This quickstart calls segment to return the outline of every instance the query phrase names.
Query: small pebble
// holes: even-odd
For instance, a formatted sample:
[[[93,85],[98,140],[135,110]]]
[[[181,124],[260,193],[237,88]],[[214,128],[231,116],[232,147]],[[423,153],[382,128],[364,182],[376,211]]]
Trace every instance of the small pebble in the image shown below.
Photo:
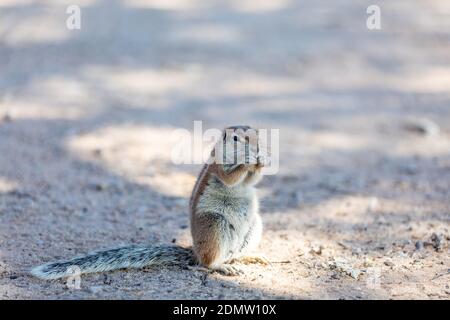
[[[201,284],[204,286],[206,286],[208,282],[208,275],[209,274],[205,273],[204,274],[200,276]]]
[[[390,266],[391,267],[395,266],[395,264],[393,262],[389,261],[384,261],[384,263],[386,266]]]
[[[440,128],[436,123],[429,119],[425,118],[418,118],[420,119],[416,119],[408,121],[405,125],[405,129],[412,132],[418,133],[424,135],[431,136],[438,135],[440,132]]]
[[[112,279],[110,277],[109,278],[107,274],[104,274],[103,281],[104,284],[109,285],[112,283]]]
[[[413,164],[406,164],[400,168],[400,172],[406,175],[415,175],[417,174],[419,170],[418,171],[418,166]]]
[[[439,252],[443,250],[445,243],[444,235],[440,234],[433,233],[430,239],[432,245],[435,250]]]
[[[331,279],[339,279],[340,278],[338,273],[334,273],[331,275]]]
[[[12,118],[9,114],[5,114],[2,119],[3,122],[7,123],[12,122]]]
[[[416,250],[422,250],[424,248],[424,244],[423,241],[419,241],[421,240],[417,241],[416,240],[415,246]]]
[[[93,152],[94,156],[98,157],[102,156],[102,150],[100,149],[94,149]]]
[[[105,186],[101,184],[97,184],[94,186],[96,191],[101,191],[105,189]]]
[[[310,251],[312,253],[314,253],[318,255],[321,255],[324,248],[322,245],[316,245],[312,247]]]

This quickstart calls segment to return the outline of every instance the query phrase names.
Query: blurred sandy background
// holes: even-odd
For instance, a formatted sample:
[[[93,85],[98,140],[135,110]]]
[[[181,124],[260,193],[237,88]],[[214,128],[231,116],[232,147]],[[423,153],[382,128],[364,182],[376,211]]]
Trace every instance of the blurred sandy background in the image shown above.
[[[404,298],[449,299],[450,145],[450,4],[447,0],[345,1],[309,1],[95,0],[1,0],[0,9],[0,299],[68,299],[79,298],[133,299],[188,298],[326,298],[339,299]],[[262,210],[265,230],[260,252],[274,263],[269,266],[241,266],[247,274],[232,278],[176,269],[119,272],[83,276],[80,290],[69,290],[62,281],[45,282],[28,276],[27,269],[39,263],[126,243],[167,242],[190,245],[187,203],[199,166],[175,166],[170,162],[171,132],[177,128],[193,129],[193,120],[202,120],[205,128],[241,124],[280,129],[280,173],[261,182]],[[66,7],[74,3],[81,7],[81,30],[66,29]],[[372,3],[381,7],[381,30],[366,29],[366,7]]]

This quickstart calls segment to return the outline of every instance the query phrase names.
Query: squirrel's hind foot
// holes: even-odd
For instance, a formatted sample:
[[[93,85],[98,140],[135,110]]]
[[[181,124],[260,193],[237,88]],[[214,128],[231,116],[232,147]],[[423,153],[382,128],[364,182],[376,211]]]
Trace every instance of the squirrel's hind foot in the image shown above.
[[[240,269],[234,266],[228,264],[224,264],[219,266],[213,267],[210,269],[214,272],[217,272],[222,274],[226,276],[235,276],[244,274],[244,272]]]
[[[230,261],[230,263],[241,263],[246,265],[250,264],[254,264],[269,265],[271,264],[269,260],[266,258],[262,256],[243,256],[245,257],[237,258],[236,258]]]

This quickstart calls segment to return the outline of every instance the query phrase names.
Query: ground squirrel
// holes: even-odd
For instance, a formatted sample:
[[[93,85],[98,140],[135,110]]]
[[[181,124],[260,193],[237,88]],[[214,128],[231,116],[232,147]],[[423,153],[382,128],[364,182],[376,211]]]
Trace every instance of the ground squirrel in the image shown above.
[[[73,274],[71,268],[76,267],[81,274],[107,271],[126,268],[140,268],[148,266],[179,265],[186,266],[199,265],[210,270],[220,272],[226,275],[235,275],[242,272],[230,263],[237,259],[247,262],[264,262],[264,260],[256,257],[245,257],[247,253],[258,246],[262,233],[262,222],[258,210],[258,200],[254,186],[261,178],[261,170],[264,165],[264,158],[259,156],[257,130],[253,129],[248,126],[233,126],[225,129],[211,154],[210,160],[203,166],[193,190],[190,200],[190,214],[191,232],[193,240],[193,248],[185,248],[175,245],[134,245],[96,252],[80,257],[69,260],[49,263],[34,268],[30,271],[34,276],[44,279],[55,279],[65,277]],[[229,161],[230,154],[229,150],[218,156],[217,150],[222,151],[229,145],[234,146],[231,157],[235,161]],[[237,155],[244,146],[244,161],[239,161]]]

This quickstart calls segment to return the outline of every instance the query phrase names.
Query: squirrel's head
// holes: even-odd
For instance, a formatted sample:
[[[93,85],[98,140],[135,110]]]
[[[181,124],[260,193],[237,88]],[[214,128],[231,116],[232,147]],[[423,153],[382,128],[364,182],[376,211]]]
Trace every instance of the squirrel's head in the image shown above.
[[[223,147],[225,163],[230,163],[230,161],[234,163],[242,161],[248,163],[248,161],[255,161],[258,151],[258,130],[245,125],[237,125],[228,127],[223,130],[222,139],[216,147]],[[239,160],[240,157],[244,160]]]
[[[232,143],[240,145],[248,144],[251,146],[257,147],[258,143],[258,130],[246,125],[237,125],[235,126],[231,126],[224,129],[222,138],[224,143]]]

